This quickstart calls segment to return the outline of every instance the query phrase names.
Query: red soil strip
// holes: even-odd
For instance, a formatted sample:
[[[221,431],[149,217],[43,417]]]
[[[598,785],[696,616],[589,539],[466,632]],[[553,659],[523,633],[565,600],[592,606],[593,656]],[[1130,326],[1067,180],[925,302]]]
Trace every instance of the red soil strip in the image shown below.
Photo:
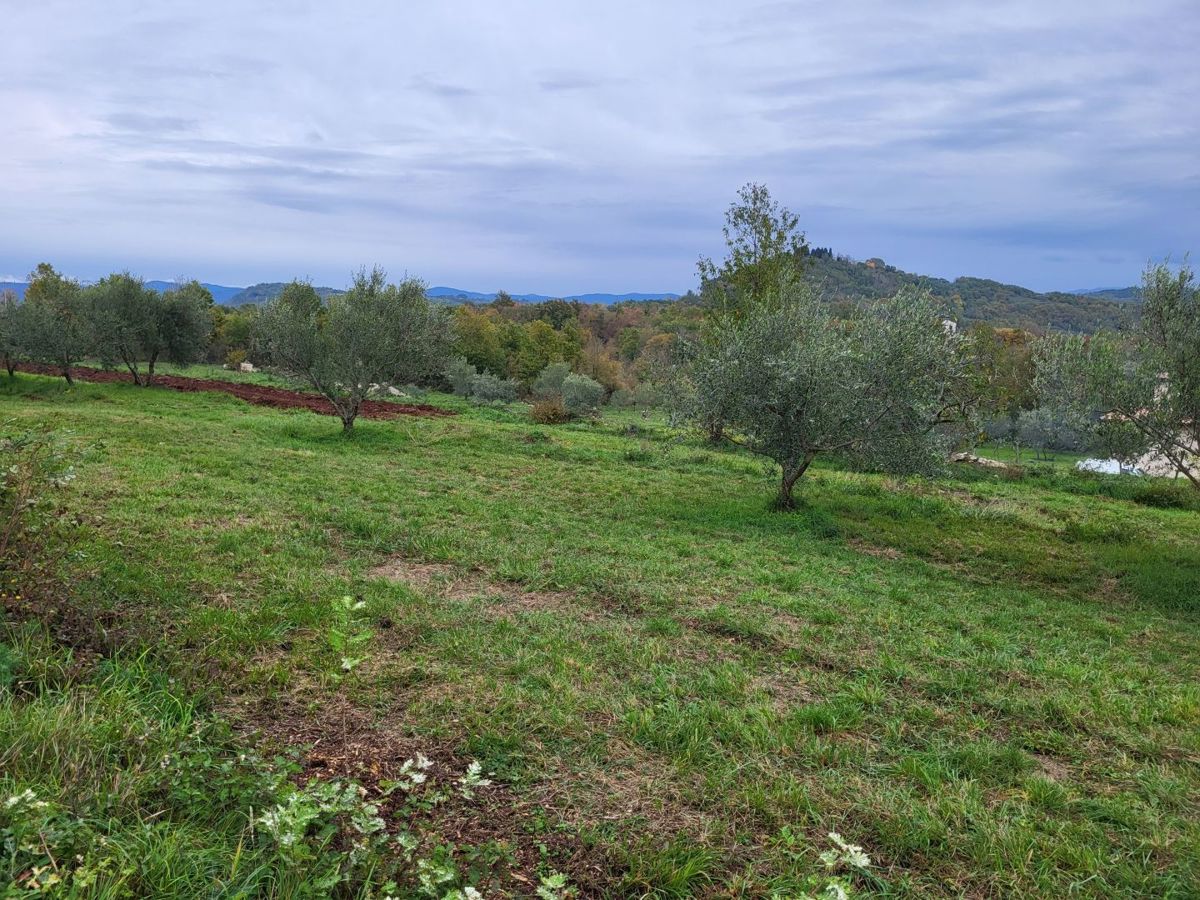
[[[319,414],[336,415],[336,411],[326,399],[317,395],[273,387],[235,382],[156,374],[152,383],[152,387],[162,387],[184,392],[217,392],[229,394],[249,403],[281,409],[305,409]],[[390,419],[405,416],[451,416],[454,412],[426,404],[408,405],[383,401],[365,400],[360,409],[360,416],[376,419]],[[132,376],[126,372],[104,370],[81,366],[71,368],[72,376],[83,381],[103,383],[132,383]],[[17,366],[18,371],[27,373],[62,377],[61,369],[43,364],[23,363]]]

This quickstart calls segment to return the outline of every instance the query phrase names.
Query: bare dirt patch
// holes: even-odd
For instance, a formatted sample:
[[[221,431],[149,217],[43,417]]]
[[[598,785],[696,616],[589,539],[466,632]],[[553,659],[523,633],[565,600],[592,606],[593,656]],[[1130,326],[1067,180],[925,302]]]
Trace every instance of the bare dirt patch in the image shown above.
[[[336,415],[336,411],[328,401],[318,395],[268,386],[171,375],[155,375],[152,386],[184,392],[216,392],[228,394],[249,403],[280,409],[302,409],[325,415]],[[390,419],[408,416],[454,416],[454,412],[426,404],[410,405],[382,401],[366,400],[360,407],[360,416],[375,419]],[[132,376],[128,373],[84,367],[73,367],[72,376],[84,381],[99,383],[132,383]],[[31,374],[59,376],[62,372],[54,367],[31,363],[23,363],[16,366],[19,371]]]
[[[494,601],[481,606],[484,611],[499,615],[550,610],[568,611],[577,618],[586,619],[593,615],[592,610],[581,604],[576,594],[564,591],[544,591],[530,590],[520,583],[491,579],[481,572],[463,570],[449,564],[425,562],[396,557],[370,570],[368,576],[404,584],[421,593],[456,601],[488,599]]]
[[[876,558],[892,560],[902,559],[904,556],[903,552],[893,547],[884,547],[873,545],[865,541],[857,539],[853,539],[847,542],[849,546],[856,551]]]
[[[781,714],[785,714],[800,706],[819,701],[820,697],[814,690],[812,684],[797,671],[782,671],[754,678],[754,688],[766,694],[775,710]]]
[[[398,797],[384,797],[384,783],[399,777],[405,762],[423,756],[433,764],[425,771],[431,783],[447,789],[465,772],[470,761],[456,753],[452,745],[412,735],[399,713],[368,711],[337,695],[315,698],[293,696],[247,701],[224,711],[246,738],[270,749],[301,748],[299,784],[312,779],[351,779],[364,787],[368,799],[380,803],[381,813],[391,828],[402,826],[422,835],[428,847],[449,842],[463,850],[497,844],[503,845],[510,851],[493,865],[478,885],[486,896],[532,896],[546,863],[568,875],[583,897],[597,896],[613,875],[609,861],[596,851],[587,849],[572,833],[537,826],[544,817],[539,799],[520,796],[501,782],[477,788],[469,801],[451,789],[443,801],[429,806],[414,819],[410,812],[398,818]]]
[[[1035,752],[1031,754],[1036,763],[1041,774],[1054,782],[1070,781],[1071,777],[1071,771],[1068,765],[1060,760],[1048,755]]]

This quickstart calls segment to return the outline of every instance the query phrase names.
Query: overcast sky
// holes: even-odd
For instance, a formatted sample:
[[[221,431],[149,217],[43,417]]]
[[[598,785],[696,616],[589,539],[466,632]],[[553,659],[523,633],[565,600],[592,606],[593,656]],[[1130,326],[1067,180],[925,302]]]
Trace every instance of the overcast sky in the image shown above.
[[[0,276],[22,276],[43,258],[81,279],[127,268],[153,279],[182,275],[235,285],[300,276],[340,287],[360,263],[468,289],[551,292],[684,290],[693,285],[697,255],[720,254],[722,214],[741,184],[758,180],[798,214],[811,242],[862,259],[877,256],[908,270],[948,277],[969,273],[1049,290],[1131,284],[1147,260],[1200,250],[1200,12],[1196,0],[959,2],[629,2],[177,2],[0,0]]]

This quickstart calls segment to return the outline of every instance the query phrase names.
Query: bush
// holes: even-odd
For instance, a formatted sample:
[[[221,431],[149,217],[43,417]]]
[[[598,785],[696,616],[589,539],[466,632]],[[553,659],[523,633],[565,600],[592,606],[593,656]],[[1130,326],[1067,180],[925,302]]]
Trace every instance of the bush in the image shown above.
[[[588,417],[597,414],[605,394],[605,389],[601,384],[584,375],[572,374],[564,379],[562,387],[562,401],[568,413],[573,417]]]
[[[516,399],[519,386],[517,382],[511,379],[502,379],[488,372],[475,374],[470,383],[470,398],[475,402],[479,403],[510,402]]]
[[[568,413],[561,397],[555,396],[549,398],[537,400],[531,405],[530,414],[532,421],[538,424],[560,424],[567,421],[569,417]]]
[[[466,397],[470,396],[472,381],[478,373],[474,365],[468,362],[464,357],[459,356],[451,359],[447,366],[445,374],[447,379],[450,383],[452,391],[457,396]]]
[[[226,369],[235,370],[239,370],[242,363],[246,361],[247,355],[245,351],[240,349],[234,349],[227,352],[224,359],[224,365]]]
[[[610,399],[610,403],[613,407],[622,408],[633,407],[636,403],[636,399],[634,393],[627,389],[622,388],[613,392]]]
[[[570,365],[564,362],[556,362],[546,366],[533,382],[532,393],[536,399],[548,399],[555,396],[563,396],[563,387],[565,379],[572,374]]]
[[[1133,502],[1145,506],[1162,509],[1183,509],[1196,508],[1197,504],[1193,493],[1189,492],[1184,484],[1160,478],[1145,478],[1136,482],[1131,494]]]

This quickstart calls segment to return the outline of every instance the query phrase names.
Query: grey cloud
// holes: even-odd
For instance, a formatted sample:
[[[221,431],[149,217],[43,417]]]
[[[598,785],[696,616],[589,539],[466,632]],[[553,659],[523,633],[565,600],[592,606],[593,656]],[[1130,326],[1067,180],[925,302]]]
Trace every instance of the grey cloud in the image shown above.
[[[444,99],[455,100],[475,97],[479,92],[471,88],[440,80],[431,76],[423,74],[411,80],[410,85],[413,90],[430,94]]]
[[[563,73],[549,74],[541,78],[537,83],[543,91],[552,92],[570,92],[587,90],[599,88],[608,83],[605,79],[580,73],[561,72]]]
[[[740,183],[758,179],[800,214],[811,241],[860,258],[878,257],[934,275],[981,274],[1042,288],[1132,282],[1144,260],[1200,246],[1200,162],[1193,99],[1200,91],[1200,22],[1188,1],[1004,0],[988,5],[922,0],[834,5],[803,0],[746,7],[710,0],[549,7],[524,0],[500,8],[476,0],[415,7],[365,0],[350,14],[332,4],[249,6],[231,0],[88,3],[65,0],[6,9],[6,77],[0,84],[0,107],[11,139],[0,143],[0,195],[0,271],[25,271],[44,257],[85,278],[113,268],[197,273],[210,280],[272,280],[302,271],[337,284],[361,260],[391,261],[437,282],[492,285],[543,292],[690,286],[696,255],[721,252],[720,216]]]
[[[183,132],[194,130],[198,124],[197,120],[176,116],[162,116],[129,111],[127,112],[114,113],[104,117],[104,121],[112,127],[122,131],[139,133],[143,132],[160,133]]]

